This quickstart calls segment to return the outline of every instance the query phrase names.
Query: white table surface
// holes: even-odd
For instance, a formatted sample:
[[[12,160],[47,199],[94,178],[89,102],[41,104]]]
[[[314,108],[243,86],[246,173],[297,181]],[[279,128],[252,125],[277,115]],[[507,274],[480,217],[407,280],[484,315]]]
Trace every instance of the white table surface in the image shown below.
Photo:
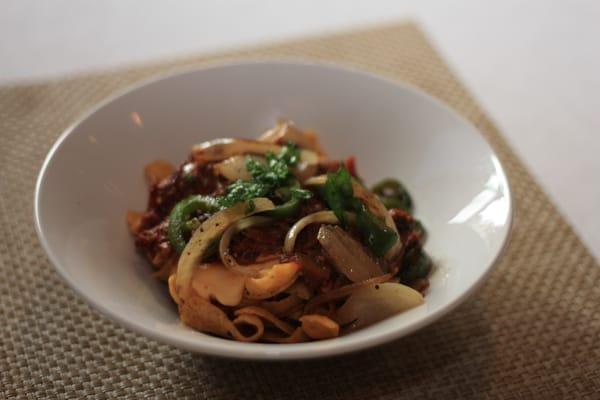
[[[507,0],[503,1],[410,1],[376,0],[350,2],[342,0],[301,1],[281,0],[208,0],[187,2],[110,0],[101,1],[57,0],[2,0],[0,4],[0,84],[15,84],[133,64],[253,44],[271,42],[410,18],[421,24],[439,50],[507,137],[514,148],[598,259],[600,255],[600,151],[600,1]]]

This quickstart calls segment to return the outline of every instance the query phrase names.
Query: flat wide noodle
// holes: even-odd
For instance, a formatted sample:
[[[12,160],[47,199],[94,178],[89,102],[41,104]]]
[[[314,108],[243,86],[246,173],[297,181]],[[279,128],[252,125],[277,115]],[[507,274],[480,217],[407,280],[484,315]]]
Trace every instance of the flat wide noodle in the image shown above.
[[[183,323],[193,328],[206,333],[210,333],[224,337],[235,336],[231,333],[238,330],[228,318],[224,311],[198,295],[194,291],[190,291],[185,301],[179,303],[179,311],[180,317]]]
[[[336,321],[342,325],[352,323],[352,329],[355,329],[372,324],[415,307],[423,303],[423,296],[415,290],[407,286],[397,283],[387,282],[389,283],[375,284],[364,286],[354,292],[338,310],[335,317]]]
[[[290,295],[281,300],[267,301],[263,301],[259,303],[260,307],[264,308],[276,316],[280,317],[285,316],[289,316],[292,312],[297,310],[301,308],[304,302],[301,298],[294,294],[290,294]]]
[[[310,337],[301,329],[303,328],[297,327],[291,335],[287,336],[282,336],[277,334],[273,332],[265,331],[262,338],[265,341],[269,342],[286,344],[306,342],[310,340]]]
[[[251,315],[259,317],[269,322],[282,331],[290,335],[294,330],[292,326],[281,320],[271,313],[265,309],[260,307],[253,306],[249,306],[237,310],[233,313],[237,316],[246,315]]]
[[[264,331],[264,325],[258,317],[250,313],[240,318],[239,314],[233,323],[223,310],[201,297],[193,291],[190,291],[188,297],[179,304],[179,311],[180,317],[183,323],[195,329],[203,332],[217,335],[223,337],[232,337],[236,340],[246,342],[251,342],[260,340]],[[244,333],[245,329],[242,331],[238,328],[250,326],[253,331],[250,335]]]
[[[354,196],[363,202],[370,212],[381,219],[385,221],[386,226],[398,234],[397,228],[391,216],[388,212],[386,208],[378,197],[355,180],[353,180],[352,185]],[[308,179],[303,183],[308,186],[321,186],[326,184],[328,178],[327,175],[320,175]],[[400,251],[402,247],[402,243],[399,239],[385,255],[386,260],[393,259]]]
[[[264,325],[260,318],[253,315],[247,314],[243,314],[234,319],[233,324],[236,329],[232,333],[235,339],[239,341],[248,342],[252,342],[260,340],[264,333]],[[254,330],[254,334],[248,335],[250,336],[246,336],[241,332],[245,332],[247,327],[250,327],[251,330]]]

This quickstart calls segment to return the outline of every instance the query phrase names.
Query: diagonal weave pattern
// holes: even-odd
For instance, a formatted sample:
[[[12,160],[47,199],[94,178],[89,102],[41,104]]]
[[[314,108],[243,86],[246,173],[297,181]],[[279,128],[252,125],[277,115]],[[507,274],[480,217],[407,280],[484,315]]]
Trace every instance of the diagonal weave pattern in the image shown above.
[[[416,27],[409,25],[396,25],[383,28],[306,40],[210,57],[196,58],[144,68],[32,86],[0,88],[0,262],[0,398],[97,398],[134,397],[286,399],[498,398],[507,399],[536,398],[600,398],[600,344],[600,314],[595,310],[600,301],[600,268],[476,104],[452,74]],[[340,358],[300,363],[273,364],[229,361],[204,358],[153,342],[120,328],[93,311],[64,284],[53,271],[37,241],[32,222],[32,203],[35,178],[45,155],[58,135],[87,108],[127,85],[168,69],[236,58],[274,57],[296,57],[331,61],[370,70],[395,79],[407,81],[441,99],[473,122],[494,146],[508,172],[516,203],[515,229],[508,251],[482,290],[452,314],[413,335],[377,349]]]

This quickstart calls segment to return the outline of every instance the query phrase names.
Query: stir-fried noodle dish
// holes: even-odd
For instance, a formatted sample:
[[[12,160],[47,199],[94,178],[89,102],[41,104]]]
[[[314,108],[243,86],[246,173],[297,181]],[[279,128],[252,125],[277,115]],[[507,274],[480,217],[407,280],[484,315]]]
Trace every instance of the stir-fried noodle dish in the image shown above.
[[[155,277],[166,282],[170,296],[177,305],[181,321],[192,328],[205,333],[244,342],[290,343],[335,338],[422,304],[433,264],[422,248],[426,235],[423,226],[412,215],[413,205],[410,195],[398,180],[389,177],[369,188],[361,179],[354,156],[339,161],[328,159],[314,132],[301,130],[290,122],[281,122],[255,140],[222,138],[192,146],[189,158],[177,168],[164,161],[155,161],[144,167],[150,190],[146,212],[127,212],[127,222],[137,248],[153,265]]]

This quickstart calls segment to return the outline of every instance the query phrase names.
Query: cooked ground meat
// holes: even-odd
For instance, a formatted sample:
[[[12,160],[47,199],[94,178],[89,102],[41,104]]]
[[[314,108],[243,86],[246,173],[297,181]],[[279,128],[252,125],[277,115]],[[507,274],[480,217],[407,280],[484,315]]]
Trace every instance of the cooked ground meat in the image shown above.
[[[169,177],[150,186],[147,210],[142,217],[141,228],[135,239],[136,246],[150,261],[155,267],[160,268],[166,263],[173,254],[173,250],[168,240],[167,233],[168,222],[167,218],[173,207],[180,201],[193,194],[209,194],[218,195],[224,192],[226,183],[213,173],[212,164],[205,164],[200,166],[190,161],[186,161]],[[199,219],[203,219],[200,214]]]

